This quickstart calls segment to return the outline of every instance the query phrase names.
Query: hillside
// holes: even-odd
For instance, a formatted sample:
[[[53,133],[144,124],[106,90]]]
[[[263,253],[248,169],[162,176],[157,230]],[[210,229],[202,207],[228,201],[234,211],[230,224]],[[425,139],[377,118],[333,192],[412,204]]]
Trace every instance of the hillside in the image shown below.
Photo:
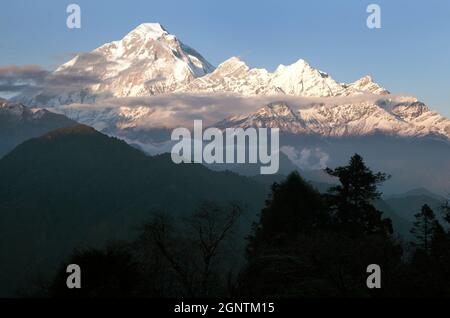
[[[248,207],[241,230],[246,231],[267,195],[265,187],[256,182],[229,172],[214,172],[200,165],[174,165],[168,155],[149,157],[124,142],[104,135],[87,126],[80,125],[71,128],[55,130],[41,137],[27,141],[0,160],[0,279],[3,283],[0,295],[11,294],[23,283],[28,283],[40,275],[44,276],[76,247],[102,245],[106,240],[129,238],[140,223],[156,211],[166,211],[179,216],[189,212],[201,201],[210,200],[220,202],[237,201]]]

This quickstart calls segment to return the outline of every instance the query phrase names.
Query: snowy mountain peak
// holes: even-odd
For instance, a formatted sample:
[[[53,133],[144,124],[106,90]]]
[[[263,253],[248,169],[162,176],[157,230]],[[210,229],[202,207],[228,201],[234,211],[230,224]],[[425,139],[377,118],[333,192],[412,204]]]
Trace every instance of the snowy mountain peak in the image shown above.
[[[27,107],[20,103],[9,102],[9,101],[0,98],[0,116],[4,118],[6,116],[15,120],[34,120],[38,119],[50,113],[44,109],[35,109]]]
[[[130,32],[127,36],[138,35],[141,37],[149,38],[157,40],[159,38],[164,35],[168,35],[169,34],[165,29],[160,23],[143,23]]]
[[[347,89],[350,95],[351,94],[356,94],[359,92],[369,92],[374,94],[383,95],[387,95],[391,93],[385,89],[375,82],[374,81],[371,76],[367,75],[352,83],[348,84],[344,84],[344,85]]]
[[[275,72],[275,73],[280,72],[285,72],[287,68],[288,69],[296,69],[297,71],[301,70],[300,71],[306,68],[311,68],[311,67],[304,59],[300,59],[298,60],[292,64],[288,65],[280,64],[277,68]]]
[[[220,65],[222,66],[227,65],[246,65],[246,63],[239,58],[240,57],[234,56],[221,63]]]
[[[284,93],[289,95],[323,97],[344,95],[344,88],[334,80],[326,74],[312,67],[305,60],[301,59],[296,62],[287,66],[281,64],[273,74],[272,85],[279,87]]]
[[[279,128],[285,132],[316,134],[328,136],[342,136],[365,135],[380,132],[405,136],[437,135],[450,137],[450,121],[429,109],[415,98],[394,96],[367,75],[352,83],[338,83],[329,75],[312,66],[302,58],[289,65],[281,65],[273,72],[257,68],[251,68],[238,57],[232,57],[215,68],[196,51],[171,34],[159,23],[143,23],[119,40],[105,44],[90,53],[81,54],[57,69],[55,74],[84,76],[88,78],[98,78],[98,83],[88,85],[80,90],[59,92],[56,97],[54,91],[43,91],[38,95],[15,99],[28,106],[58,106],[63,104],[94,103],[104,97],[123,97],[146,96],[176,92],[191,94],[200,93],[233,93],[245,96],[265,95],[264,101],[285,100],[284,95],[311,97],[330,97],[328,101],[318,103],[307,109],[303,108],[294,109],[284,102],[270,103],[251,114],[229,117],[220,123],[224,126],[249,126]],[[163,121],[148,106],[136,107],[125,105],[115,113],[107,114],[112,124],[118,128],[137,127],[149,118],[156,123]],[[103,125],[99,114],[90,113],[88,107],[83,106],[87,111],[75,119],[98,127]],[[375,100],[372,96],[363,102],[363,97],[356,99],[342,99],[336,104],[331,97],[362,95],[366,93],[380,95]],[[0,110],[10,107],[0,100]],[[15,112],[30,111],[17,106]]]
[[[187,92],[201,93],[216,92],[230,92],[240,94],[247,96],[260,95],[289,95],[315,97],[324,97],[346,95],[346,88],[335,81],[325,73],[318,70],[310,66],[305,60],[301,59],[290,65],[280,65],[275,72],[271,73],[264,69],[250,69],[246,64],[236,57],[233,57],[220,65],[214,72],[203,77],[197,79],[185,87],[181,88],[180,91]]]
[[[43,88],[40,92],[18,96],[15,100],[30,106],[43,106],[48,107],[76,103],[94,103],[103,98],[116,97],[139,97],[176,92],[191,93],[233,93],[245,96],[266,95],[286,95],[310,97],[327,97],[357,95],[366,92],[383,95],[390,93],[367,76],[351,84],[340,84],[326,73],[315,68],[302,58],[289,65],[281,65],[272,73],[265,69],[251,68],[237,57],[232,57],[224,62],[216,69],[194,49],[183,43],[174,35],[170,34],[160,23],[142,23],[120,40],[104,44],[90,53],[81,54],[56,69],[55,75],[73,75],[83,78],[92,79],[91,82],[80,83],[63,91]]]
[[[64,75],[73,75],[96,79],[97,83],[87,83],[81,88],[60,92],[57,96],[53,91],[45,89],[31,96],[19,96],[16,100],[23,102],[30,106],[43,106],[48,107],[76,103],[94,103],[98,100],[105,97],[128,97],[145,96],[168,93],[172,92],[186,85],[195,79],[214,71],[214,67],[195,50],[183,43],[175,36],[166,31],[159,23],[143,23],[133,30],[120,40],[107,43],[89,53],[80,54],[71,60],[56,69],[55,74]]]
[[[360,79],[357,81],[355,82],[368,83],[373,83],[373,79],[370,75],[366,75],[364,76]]]
[[[0,114],[6,114],[20,116],[24,113],[29,112],[31,113],[31,110],[23,105],[19,103],[15,103],[6,101],[7,100],[0,99]]]
[[[244,71],[248,71],[249,69],[245,62],[241,61],[240,58],[236,57],[232,57],[222,63],[217,67],[217,71],[223,73],[228,73],[228,74],[238,70],[241,69]]]

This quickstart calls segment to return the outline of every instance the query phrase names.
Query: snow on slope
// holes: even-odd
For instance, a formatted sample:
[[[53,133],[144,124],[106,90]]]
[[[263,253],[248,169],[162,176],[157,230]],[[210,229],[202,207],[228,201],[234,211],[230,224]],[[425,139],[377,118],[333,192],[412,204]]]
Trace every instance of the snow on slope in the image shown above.
[[[6,100],[0,98],[0,119],[4,120],[8,120],[9,123],[18,122],[22,123],[27,122],[31,123],[36,122],[42,119],[47,115],[51,115],[57,117],[63,118],[62,116],[54,114],[44,109],[29,108],[19,103],[13,103]],[[69,121],[69,119],[66,120]]]
[[[243,116],[233,116],[217,124],[220,128],[235,127],[263,127],[272,128],[277,127],[284,132],[296,134],[314,134],[322,136],[342,137],[371,135],[377,133],[409,137],[420,137],[434,135],[450,139],[450,120],[430,110],[423,104],[412,98],[408,101],[403,96],[400,101],[393,99],[384,99],[354,103],[327,105],[321,104],[306,108],[301,108],[294,111],[288,104],[283,102],[267,105],[257,111]]]
[[[80,54],[68,62],[57,68],[54,74],[59,75],[68,75],[75,74],[97,79],[97,83],[88,85],[81,90],[64,92],[57,95],[45,90],[34,96],[21,96],[15,100],[26,102],[30,106],[41,105],[45,107],[76,103],[93,103],[100,98],[111,97],[145,96],[171,92],[197,78],[213,71],[214,67],[208,62],[195,50],[179,41],[177,37],[168,33],[159,23],[146,23],[140,25],[120,40],[104,44],[90,53]]]
[[[42,109],[31,109],[19,103],[14,103],[0,99],[0,158],[21,143],[28,139],[42,135],[54,129],[73,126],[77,123],[64,116]]]
[[[175,92],[203,93],[220,92],[228,92],[246,95],[275,95],[280,94],[321,97],[359,94],[363,92],[371,92],[377,94],[384,94],[388,92],[367,76],[351,84],[340,84],[327,74],[314,68],[301,59],[291,65],[280,65],[273,74],[264,69],[250,69],[245,63],[234,57],[224,62],[216,69],[195,50],[179,41],[177,37],[169,33],[158,23],[143,23],[126,35],[123,39],[105,44],[89,53],[80,54],[56,69],[53,75],[69,78],[76,75],[78,79],[85,77],[94,83],[80,81],[69,85],[75,84],[76,88],[69,87],[65,89],[49,87],[31,95],[22,95],[14,99],[31,106],[43,106],[48,107],[78,103],[93,103],[109,97],[132,97],[147,96]]]
[[[139,26],[120,40],[105,44],[90,53],[79,55],[56,70],[55,74],[68,75],[75,74],[99,78],[98,82],[74,91],[67,91],[54,95],[44,92],[37,96],[21,96],[27,105],[42,105],[46,107],[57,107],[56,111],[78,121],[95,127],[101,130],[114,131],[126,129],[170,128],[176,126],[175,113],[169,108],[156,108],[149,104],[130,106],[125,98],[122,105],[99,107],[100,101],[109,98],[141,97],[174,93],[200,95],[233,93],[244,97],[267,97],[271,101],[285,101],[280,103],[269,103],[259,111],[246,115],[231,114],[230,118],[221,121],[220,125],[256,126],[279,127],[283,130],[298,134],[304,133],[337,136],[369,135],[378,132],[403,136],[414,136],[437,135],[450,137],[449,120],[435,112],[430,111],[426,105],[409,97],[394,97],[368,75],[352,83],[338,83],[326,73],[316,69],[301,59],[291,65],[280,65],[274,72],[249,67],[237,57],[232,57],[215,68],[194,50],[181,42],[157,23],[146,23]],[[330,99],[325,105],[291,110],[288,99],[293,96]],[[352,96],[365,96],[367,93],[378,98],[361,99],[350,102],[333,102],[333,97]],[[204,115],[209,111],[205,105]],[[97,104],[90,107],[89,103]]]
[[[297,96],[314,97],[320,97],[343,96],[359,94],[366,92],[377,94],[387,94],[386,90],[377,84],[368,76],[350,84],[339,84],[327,74],[312,67],[308,63],[302,59],[288,66],[280,65],[273,74],[264,69],[251,69],[242,61],[236,57],[232,57],[217,67],[215,71],[202,77],[196,79],[184,87],[176,90],[182,92],[204,93],[219,92],[229,92],[236,93],[248,96],[257,95],[271,95],[284,94]]]
[[[283,102],[275,102],[267,105],[255,112],[249,115],[235,116],[217,123],[213,126],[222,129],[233,127],[246,128],[252,127],[273,128],[280,128],[281,131],[296,133],[311,133],[305,122],[294,113],[287,103]]]
[[[360,79],[352,83],[348,84],[343,84],[346,90],[346,94],[349,95],[356,94],[360,92],[369,92],[374,94],[383,95],[387,95],[391,93],[385,89],[378,84],[374,82],[371,76],[366,75]]]

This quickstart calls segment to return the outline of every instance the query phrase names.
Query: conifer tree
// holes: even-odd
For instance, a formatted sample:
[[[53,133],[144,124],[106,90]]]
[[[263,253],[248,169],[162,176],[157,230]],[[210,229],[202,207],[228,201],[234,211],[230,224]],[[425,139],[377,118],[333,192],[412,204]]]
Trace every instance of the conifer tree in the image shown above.
[[[372,172],[365,164],[362,157],[356,153],[350,160],[347,166],[338,167],[334,169],[326,168],[325,172],[334,177],[339,179],[340,184],[329,189],[328,196],[330,208],[335,222],[338,227],[347,233],[353,233],[353,235],[361,235],[373,233],[392,233],[392,225],[390,219],[382,219],[382,213],[374,207],[373,202],[380,198],[381,194],[378,190],[378,186],[390,177],[385,174],[380,172],[376,173]]]
[[[417,247],[427,253],[430,251],[430,247],[433,237],[436,232],[443,232],[439,230],[442,228],[437,220],[433,211],[429,206],[425,204],[421,207],[421,212],[415,215],[415,222],[413,223],[413,227],[410,232],[416,237],[416,242],[413,244]]]

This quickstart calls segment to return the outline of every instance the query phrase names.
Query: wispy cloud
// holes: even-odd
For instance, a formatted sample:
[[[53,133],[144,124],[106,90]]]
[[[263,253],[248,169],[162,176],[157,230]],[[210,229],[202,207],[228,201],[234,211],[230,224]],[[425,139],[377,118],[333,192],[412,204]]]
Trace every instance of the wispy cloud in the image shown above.
[[[332,105],[372,101],[375,102],[382,97],[377,95],[365,94],[349,97],[317,98],[299,97],[283,95],[271,96],[245,96],[234,94],[217,93],[203,94],[181,93],[172,93],[153,96],[140,97],[112,98],[101,100],[92,105],[78,104],[57,107],[58,111],[65,113],[79,112],[80,116],[82,112],[95,112],[97,116],[108,117],[114,113],[123,119],[127,116],[135,116],[138,121],[134,123],[141,128],[152,127],[173,127],[177,126],[190,127],[195,119],[202,119],[205,125],[211,125],[231,116],[244,115],[255,111],[272,102],[284,101],[295,111],[319,105]]]
[[[0,92],[22,92],[31,93],[37,91],[45,90],[46,93],[61,93],[68,91],[85,88],[87,85],[94,84],[99,82],[99,78],[95,76],[86,74],[68,73],[61,72],[59,73],[55,73],[47,71],[36,65],[27,65],[23,66],[8,66],[0,68]]]
[[[32,94],[35,92],[42,92],[45,94],[60,94],[66,92],[71,92],[87,88],[93,84],[101,83],[99,76],[88,70],[94,64],[96,68],[100,68],[112,62],[106,61],[104,57],[99,54],[93,53],[77,54],[77,63],[71,66],[70,71],[66,71],[62,69],[56,72],[47,70],[38,65],[12,65],[0,67],[0,93],[8,92],[9,93],[25,93]]]

